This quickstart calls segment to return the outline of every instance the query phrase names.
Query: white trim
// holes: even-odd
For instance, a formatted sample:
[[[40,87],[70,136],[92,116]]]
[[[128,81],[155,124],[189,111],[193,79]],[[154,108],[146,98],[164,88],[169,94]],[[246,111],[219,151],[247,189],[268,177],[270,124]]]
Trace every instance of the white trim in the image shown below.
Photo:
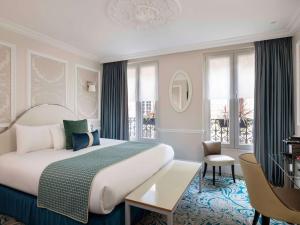
[[[192,99],[193,93],[193,88],[190,76],[184,71],[183,70],[179,70],[175,72],[172,77],[169,84],[169,100],[173,108],[176,112],[181,113],[187,110],[190,105]],[[178,74],[183,74],[187,79],[189,91],[189,97],[185,106],[181,109],[176,108],[176,107],[172,100],[172,93],[173,83],[175,79]],[[181,86],[180,87],[181,89]]]
[[[283,29],[278,31],[274,32],[261,33],[252,35],[248,35],[216,40],[203,42],[196,44],[187,45],[170,48],[163,49],[136,53],[123,55],[112,57],[102,57],[100,61],[104,63],[123,60],[130,60],[142,58],[153,57],[170,54],[200,50],[219,47],[231,45],[250,43],[256,41],[286,37],[290,36],[294,34],[287,29]]]
[[[167,133],[177,133],[192,134],[199,134],[203,135],[205,134],[205,130],[199,129],[177,129],[161,128],[157,128],[158,132]]]
[[[75,93],[74,95],[75,99],[74,103],[75,109],[75,113],[78,118],[78,104],[77,100],[78,94],[77,88],[78,82],[78,70],[79,68],[82,69],[94,72],[98,74],[98,102],[98,118],[86,118],[90,121],[99,121],[100,119],[100,90],[101,92],[100,85],[101,84],[100,81],[101,75],[100,70],[94,69],[80,64],[76,64],[75,67],[76,74],[75,85]]]
[[[39,41],[46,43],[54,47],[56,47],[64,50],[69,52],[83,57],[92,60],[96,61],[100,61],[99,57],[93,54],[79,49],[73,46],[62,41],[58,40],[46,35],[28,28],[12,22],[2,18],[0,18],[0,27],[7,29],[14,32],[25,36],[33,39]]]
[[[14,121],[16,117],[16,46],[15,44],[7,43],[9,42],[0,41],[0,44],[10,48],[10,62],[11,66],[10,77],[11,88],[10,93],[11,97],[10,101],[10,109],[11,113],[10,117],[11,121],[10,122]],[[0,123],[0,127],[8,127],[9,125],[9,123],[2,123],[1,125]]]
[[[297,101],[296,104],[297,109],[296,111],[297,121],[297,125],[300,126],[300,40],[297,44],[296,42],[296,60],[295,58],[296,64],[296,94],[297,92],[296,101]]]
[[[68,85],[68,61],[54,57],[50,55],[34,51],[30,49],[28,49],[27,52],[27,95],[27,106],[29,110],[32,106],[31,91],[31,86],[32,68],[32,64],[31,66],[32,60],[32,55],[34,55],[49,59],[55,61],[60,62],[65,64],[65,107],[69,108],[68,93],[69,88]]]

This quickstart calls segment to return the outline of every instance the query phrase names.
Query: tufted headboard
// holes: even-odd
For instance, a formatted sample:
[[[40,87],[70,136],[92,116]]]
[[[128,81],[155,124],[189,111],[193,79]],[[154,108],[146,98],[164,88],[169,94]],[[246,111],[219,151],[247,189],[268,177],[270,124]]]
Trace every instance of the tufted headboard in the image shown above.
[[[64,119],[71,120],[76,120],[77,116],[69,109],[63,106],[57,105],[44,104],[42,105],[36,106],[28,110],[23,113],[6,129],[0,133],[0,155],[9,152],[17,150],[16,141],[16,133],[15,124],[26,125],[30,125],[34,126],[45,125],[57,124],[62,123]]]

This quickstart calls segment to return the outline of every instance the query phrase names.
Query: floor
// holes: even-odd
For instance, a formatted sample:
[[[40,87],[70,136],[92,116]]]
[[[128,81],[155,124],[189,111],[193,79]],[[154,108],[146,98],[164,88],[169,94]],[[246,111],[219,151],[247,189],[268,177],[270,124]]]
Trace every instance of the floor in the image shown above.
[[[254,212],[250,205],[248,196],[244,181],[240,179],[237,179],[235,185],[230,177],[217,177],[216,186],[212,186],[212,178],[208,177],[204,180],[203,191],[200,195],[198,192],[197,179],[193,182],[185,194],[175,213],[174,225],[248,225],[252,224]],[[142,220],[138,225],[165,225],[165,217],[152,213]],[[285,223],[273,220],[271,222],[272,225],[288,225]]]
[[[212,185],[212,180],[208,175],[203,185],[203,192],[199,195],[197,187],[197,177],[195,180],[190,186],[179,205],[176,211],[174,221],[174,225],[248,225],[252,224],[252,220],[254,212],[250,205],[244,181],[238,178],[235,185],[230,177],[217,177],[216,187]],[[138,225],[165,225],[165,218],[155,213],[151,213],[142,220]],[[14,219],[5,217],[0,215],[0,225],[23,225],[16,222]],[[271,225],[288,225],[278,221],[272,220]]]

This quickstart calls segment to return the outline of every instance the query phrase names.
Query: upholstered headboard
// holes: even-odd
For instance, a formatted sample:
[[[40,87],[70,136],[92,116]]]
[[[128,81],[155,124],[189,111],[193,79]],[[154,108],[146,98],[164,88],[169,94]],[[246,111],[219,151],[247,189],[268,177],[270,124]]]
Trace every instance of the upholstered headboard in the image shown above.
[[[42,125],[48,125],[62,123],[64,119],[71,120],[76,120],[77,118],[75,114],[71,110],[59,105],[53,105],[46,104],[42,105],[36,106],[28,110],[23,113],[6,129],[0,133],[0,155],[12,151],[16,151],[16,133],[15,126],[16,124],[37,126]]]

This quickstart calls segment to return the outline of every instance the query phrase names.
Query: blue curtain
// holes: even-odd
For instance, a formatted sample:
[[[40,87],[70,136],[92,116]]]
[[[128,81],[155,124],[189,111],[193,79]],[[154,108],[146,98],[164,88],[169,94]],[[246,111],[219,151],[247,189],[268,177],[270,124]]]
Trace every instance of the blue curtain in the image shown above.
[[[262,166],[267,177],[274,185],[281,185],[283,182],[283,173],[271,158],[277,154],[277,162],[283,164],[283,157],[282,152],[287,152],[287,146],[281,141],[294,134],[294,130],[293,85],[293,66],[292,43],[292,37],[277,39],[255,42],[255,111],[254,148],[256,157]]]
[[[102,87],[101,104],[101,138],[107,138],[123,140],[129,140],[128,115],[128,102],[127,79],[127,61],[120,61],[122,62],[105,63],[103,66]]]

